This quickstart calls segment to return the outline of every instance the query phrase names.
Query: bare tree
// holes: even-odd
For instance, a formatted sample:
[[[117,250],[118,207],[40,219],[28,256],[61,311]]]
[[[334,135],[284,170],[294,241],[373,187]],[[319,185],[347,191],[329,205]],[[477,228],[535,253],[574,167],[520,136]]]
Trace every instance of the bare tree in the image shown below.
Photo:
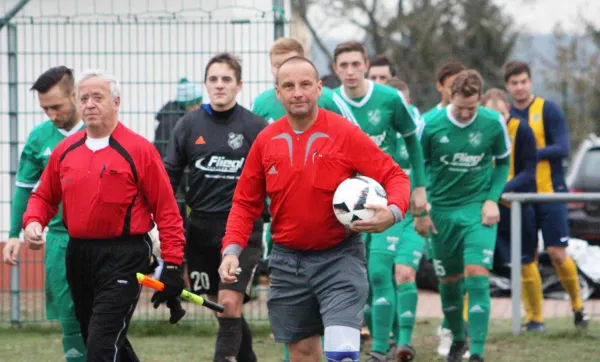
[[[338,19],[339,23],[351,24],[364,33],[363,42],[371,55],[384,53],[394,58],[399,70],[400,76],[415,90],[414,99],[419,106],[435,104],[438,96],[434,86],[434,73],[440,62],[450,58],[460,60],[481,71],[489,84],[497,85],[501,83],[500,67],[507,59],[514,45],[517,35],[512,29],[512,20],[491,0],[412,0],[408,5],[406,0],[394,2],[379,0],[335,0],[309,1],[293,0],[293,5],[310,31],[316,44],[332,63],[331,49],[327,49],[320,30],[321,24],[315,24],[308,14],[311,7],[318,7],[327,19]]]

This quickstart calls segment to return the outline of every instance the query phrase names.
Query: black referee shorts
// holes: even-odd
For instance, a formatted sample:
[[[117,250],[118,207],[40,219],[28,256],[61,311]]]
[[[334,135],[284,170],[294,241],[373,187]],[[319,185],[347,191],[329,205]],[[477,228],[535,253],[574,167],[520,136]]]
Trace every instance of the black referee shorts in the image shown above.
[[[66,273],[74,304],[75,313],[80,325],[82,336],[87,348],[87,361],[102,362],[106,361],[135,362],[139,360],[126,336],[129,324],[139,298],[141,287],[136,278],[136,273],[147,271],[151,254],[151,242],[147,235],[109,239],[70,239],[66,254]]]
[[[221,284],[218,271],[221,261],[222,240],[225,233],[227,218],[222,216],[212,217],[205,215],[201,216],[192,214],[186,226],[186,249],[185,254],[188,267],[188,275],[192,291],[197,294],[217,295],[220,289],[237,291],[245,294],[244,303],[249,302],[253,280],[262,256],[262,236],[263,224],[262,220],[255,221],[253,230],[248,245],[242,252],[239,259],[240,263],[241,273],[238,277],[238,282],[234,284]]]

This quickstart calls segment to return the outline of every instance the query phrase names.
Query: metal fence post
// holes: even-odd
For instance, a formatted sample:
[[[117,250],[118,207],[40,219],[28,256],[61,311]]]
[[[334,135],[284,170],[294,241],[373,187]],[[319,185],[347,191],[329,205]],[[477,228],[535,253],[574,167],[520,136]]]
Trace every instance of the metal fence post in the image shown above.
[[[511,265],[512,317],[511,329],[514,336],[519,335],[521,328],[521,248],[521,237],[522,205],[520,201],[513,201],[511,204]]]
[[[273,0],[274,20],[274,39],[276,40],[285,36],[285,17],[284,0]]]
[[[8,44],[8,73],[9,105],[9,129],[10,137],[9,142],[10,146],[10,183],[11,201],[14,196],[15,188],[16,175],[18,167],[19,152],[18,145],[18,84],[17,61],[17,27],[12,24],[8,24],[7,28]],[[11,324],[18,327],[20,323],[20,267],[18,263],[11,267],[10,291],[11,293]]]

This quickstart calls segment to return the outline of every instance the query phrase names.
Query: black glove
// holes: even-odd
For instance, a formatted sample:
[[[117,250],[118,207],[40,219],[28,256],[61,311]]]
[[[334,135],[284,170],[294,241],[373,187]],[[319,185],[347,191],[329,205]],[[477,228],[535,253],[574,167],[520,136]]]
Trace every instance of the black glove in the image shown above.
[[[175,324],[185,316],[186,312],[182,307],[180,302],[178,298],[175,298],[177,297],[167,300],[166,304],[167,306],[170,310],[170,317],[169,321],[171,324]]]
[[[180,296],[185,286],[180,266],[172,263],[165,263],[161,274],[160,281],[164,283],[164,287],[163,291],[158,291],[154,293],[151,299],[154,308],[157,309],[160,304],[172,299],[175,299]]]

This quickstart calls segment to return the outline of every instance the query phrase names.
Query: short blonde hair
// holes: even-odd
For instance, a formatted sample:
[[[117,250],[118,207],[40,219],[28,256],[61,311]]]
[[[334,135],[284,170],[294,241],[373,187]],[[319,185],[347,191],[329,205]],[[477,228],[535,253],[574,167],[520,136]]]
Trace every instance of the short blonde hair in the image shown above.
[[[501,102],[507,105],[510,105],[506,92],[504,90],[497,88],[492,88],[488,90],[487,90],[483,96],[481,103],[484,107],[486,103],[491,102],[498,103],[496,102]]]
[[[273,44],[270,49],[269,55],[271,56],[273,55],[286,54],[284,53],[296,52],[300,56],[304,57],[305,55],[304,48],[301,43],[297,40],[293,38],[278,38]]]

